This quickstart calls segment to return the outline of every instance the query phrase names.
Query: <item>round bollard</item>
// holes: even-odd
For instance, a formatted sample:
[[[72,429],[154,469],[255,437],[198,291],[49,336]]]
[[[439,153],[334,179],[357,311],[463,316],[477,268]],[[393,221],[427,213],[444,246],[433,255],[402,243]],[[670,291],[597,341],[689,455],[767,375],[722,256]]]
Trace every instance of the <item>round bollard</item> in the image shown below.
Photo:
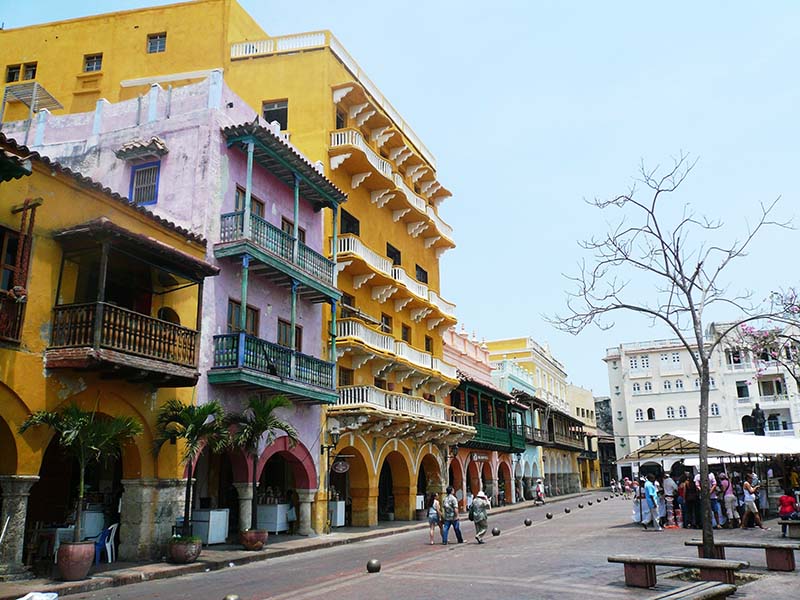
[[[547,513],[546,516],[547,519],[551,519],[553,518],[553,514],[551,513]]]
[[[604,501],[608,501],[608,497],[606,496],[603,497]]]
[[[367,562],[367,573],[376,573],[380,572],[381,568],[381,564],[379,560],[375,559],[372,559]]]
[[[531,526],[532,522],[533,521],[529,518],[526,518],[524,521],[524,525],[527,527]]]
[[[590,500],[587,502],[588,506],[592,506],[593,502]]]
[[[240,598],[238,595],[234,594],[228,594],[222,599],[225,600],[240,600]]]
[[[572,511],[571,510],[569,507],[565,507],[567,508],[564,508],[564,512],[568,514]]]
[[[501,532],[501,531],[498,527],[494,527],[492,530],[492,535],[495,536],[499,536]]]
[[[602,499],[599,496],[596,500],[596,502],[599,504],[600,503]]]
[[[585,506],[581,503],[579,503],[578,506],[579,509],[581,509]]]

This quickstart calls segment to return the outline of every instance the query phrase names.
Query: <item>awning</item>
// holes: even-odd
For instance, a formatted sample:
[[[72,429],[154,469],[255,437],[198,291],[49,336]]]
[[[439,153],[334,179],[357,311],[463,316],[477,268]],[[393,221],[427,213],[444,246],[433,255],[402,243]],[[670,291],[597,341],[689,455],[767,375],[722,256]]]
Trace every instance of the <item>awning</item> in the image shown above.
[[[64,108],[60,102],[51,95],[42,85],[37,82],[26,82],[7,85],[4,92],[3,103],[4,107],[9,100],[16,100],[22,102],[27,106],[35,113],[43,109],[47,109],[51,110]]]
[[[708,456],[723,457],[790,454],[800,454],[800,439],[793,437],[780,437],[758,436],[739,433],[722,433],[708,432]],[[616,462],[640,462],[653,459],[663,459],[668,457],[699,456],[699,432],[679,431],[664,434],[657,439],[620,459]]]

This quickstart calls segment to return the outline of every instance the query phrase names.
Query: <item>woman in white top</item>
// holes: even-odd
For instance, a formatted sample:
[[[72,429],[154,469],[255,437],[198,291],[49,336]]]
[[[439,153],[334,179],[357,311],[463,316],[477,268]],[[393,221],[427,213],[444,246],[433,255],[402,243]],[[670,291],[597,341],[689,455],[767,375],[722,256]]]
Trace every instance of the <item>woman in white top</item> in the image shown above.
[[[427,515],[429,526],[429,533],[430,545],[434,545],[434,532],[436,527],[438,526],[440,530],[440,534],[442,534],[442,516],[440,503],[438,499],[438,493],[434,492],[429,495],[428,502]]]
[[[744,492],[745,512],[742,518],[741,528],[745,528],[747,521],[747,513],[753,513],[755,523],[761,530],[766,530],[762,523],[758,508],[755,502],[756,496],[758,493],[759,485],[752,486],[753,477],[752,474],[747,474],[743,488]]]

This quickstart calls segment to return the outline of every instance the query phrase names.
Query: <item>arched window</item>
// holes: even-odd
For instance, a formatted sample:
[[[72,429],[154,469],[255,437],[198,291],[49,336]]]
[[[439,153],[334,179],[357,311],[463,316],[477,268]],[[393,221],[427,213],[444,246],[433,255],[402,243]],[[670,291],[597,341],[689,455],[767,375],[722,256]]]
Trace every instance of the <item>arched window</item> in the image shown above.
[[[641,390],[640,385],[637,381],[637,383],[633,383],[632,390],[633,388],[633,393],[639,393]]]
[[[679,379],[675,380],[675,389],[677,390],[681,390],[684,388],[684,384],[682,379]]]
[[[655,420],[656,416],[655,409],[651,407],[647,409],[647,416],[648,420]]]
[[[687,410],[685,406],[681,405],[680,407],[679,405],[679,417],[682,418],[686,418],[687,416]]]
[[[652,384],[650,381],[646,381],[644,385],[644,390],[647,392],[652,390]]]
[[[675,412],[673,407],[672,406],[668,406],[666,410],[667,418],[672,419],[676,418],[675,417]]]
[[[720,409],[718,404],[716,403],[711,403],[710,408],[710,415],[713,416],[720,416]]]
[[[695,389],[699,389],[700,387],[700,378],[696,378],[694,382],[694,385]]]
[[[671,381],[669,380],[664,380],[663,383],[663,387],[664,391],[671,391],[671,386],[672,388]]]
[[[638,421],[643,421],[644,419],[643,413],[642,409],[638,408],[635,411],[635,420]]]
[[[710,377],[709,380],[709,387],[713,389],[713,388],[717,388],[716,387],[715,381],[713,377]]]

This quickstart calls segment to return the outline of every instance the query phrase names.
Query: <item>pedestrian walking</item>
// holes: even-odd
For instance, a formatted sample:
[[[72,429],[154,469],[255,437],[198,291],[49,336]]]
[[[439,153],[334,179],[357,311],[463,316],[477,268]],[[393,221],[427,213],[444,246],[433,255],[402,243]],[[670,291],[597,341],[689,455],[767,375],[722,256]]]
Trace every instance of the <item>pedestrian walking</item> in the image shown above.
[[[719,485],[722,496],[722,502],[724,506],[727,517],[726,527],[731,528],[738,527],[738,512],[736,511],[737,503],[737,498],[734,492],[734,487],[725,472],[719,473]]]
[[[655,482],[655,477],[652,473],[648,475],[644,485],[644,492],[646,504],[642,511],[642,527],[646,530],[649,523],[652,522],[656,531],[662,531],[659,521],[658,494]],[[649,509],[648,515],[644,511]]]
[[[756,504],[756,499],[760,486],[752,484],[754,478],[752,474],[746,474],[746,480],[743,486],[744,490],[745,512],[742,518],[741,528],[744,529],[748,521],[748,513],[753,514],[753,518],[756,525],[763,530],[769,530],[763,526],[759,510]]]
[[[447,494],[442,503],[442,508],[444,523],[442,535],[442,544],[447,545],[449,530],[453,527],[458,543],[463,543],[463,538],[460,528],[459,517],[458,500],[453,491],[453,487],[449,486],[445,489]]]
[[[474,522],[476,534],[475,538],[478,544],[484,544],[483,538],[488,528],[488,514],[490,507],[489,501],[485,493],[481,489],[474,499],[470,511],[471,520]]]
[[[538,503],[545,504],[545,490],[544,485],[541,479],[537,479],[535,488],[535,492],[534,503]]]
[[[676,526],[674,510],[675,509],[676,499],[678,496],[678,486],[672,478],[670,473],[666,473],[663,481],[663,485],[666,508],[666,524],[668,527],[672,527]]]
[[[438,493],[432,492],[428,498],[427,516],[429,525],[429,535],[430,545],[434,545],[434,532],[436,527],[438,526],[444,543],[446,543],[441,523],[442,519],[442,515],[440,503],[438,497]]]

